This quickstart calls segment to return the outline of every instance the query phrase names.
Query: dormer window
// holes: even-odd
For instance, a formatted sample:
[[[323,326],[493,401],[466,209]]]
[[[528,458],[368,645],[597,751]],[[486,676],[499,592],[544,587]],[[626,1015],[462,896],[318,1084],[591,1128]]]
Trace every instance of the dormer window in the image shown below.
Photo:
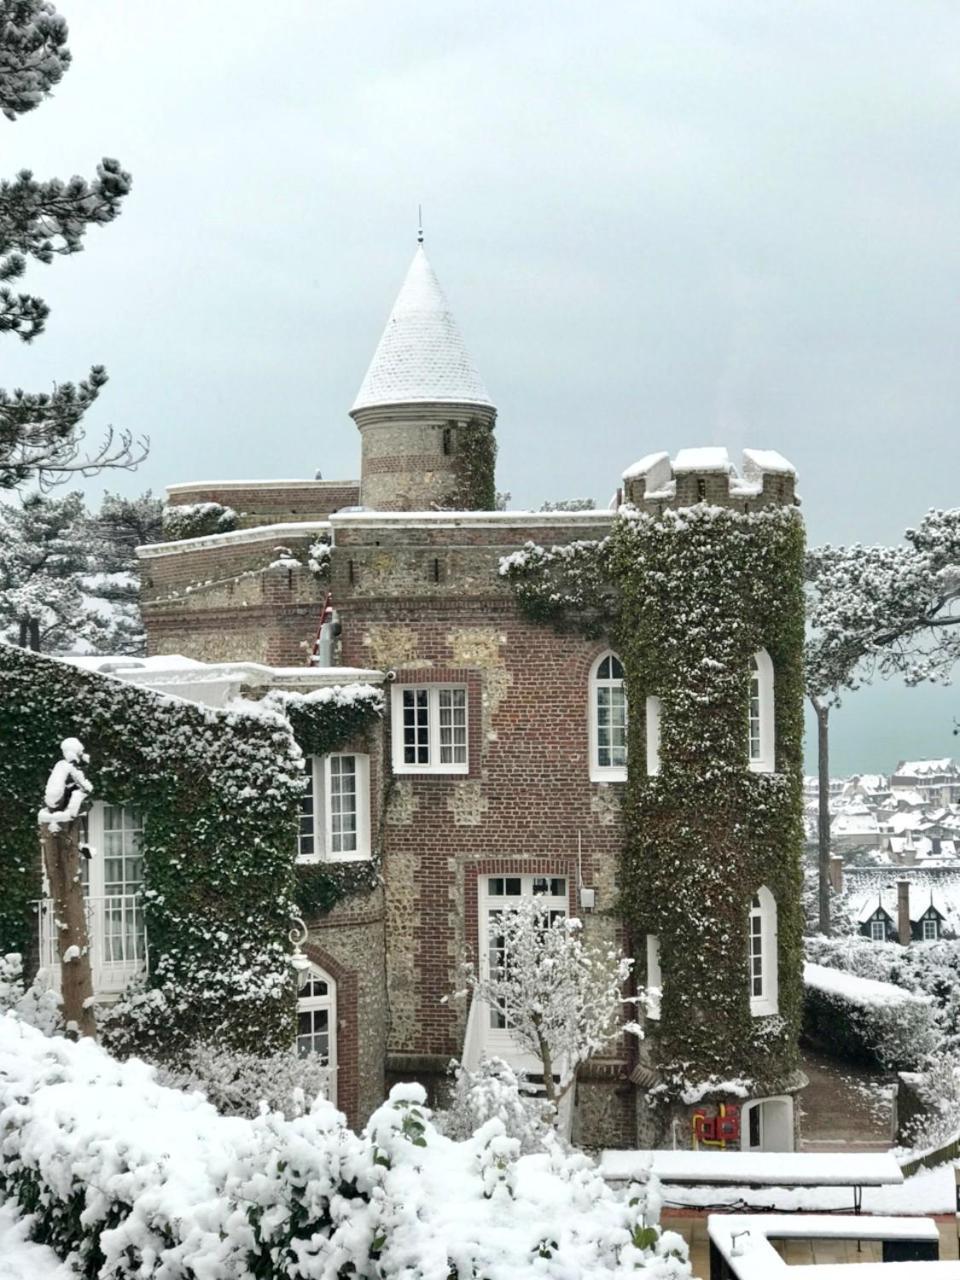
[[[774,772],[775,766],[774,672],[772,662],[766,650],[760,650],[751,659],[748,713],[748,767],[755,772]]]
[[[936,941],[939,937],[939,926],[937,916],[931,913],[924,917],[922,921],[922,941]]]
[[[627,702],[622,663],[616,654],[609,652],[599,656],[591,672],[589,725],[590,741],[590,776],[592,781],[622,781],[626,779],[627,761]]]

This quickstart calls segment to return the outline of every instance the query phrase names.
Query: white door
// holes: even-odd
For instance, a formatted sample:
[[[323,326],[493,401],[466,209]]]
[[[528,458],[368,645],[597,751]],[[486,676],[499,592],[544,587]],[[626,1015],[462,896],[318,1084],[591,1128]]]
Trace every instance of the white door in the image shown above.
[[[479,939],[481,970],[484,975],[501,966],[504,960],[503,937],[497,926],[501,914],[525,898],[536,899],[548,914],[549,921],[567,916],[569,907],[568,882],[566,876],[515,875],[482,877],[479,887]],[[482,1012],[482,1052],[488,1056],[500,1056],[517,1069],[535,1072],[540,1068],[537,1059],[525,1052],[513,1037],[502,1012],[497,1009],[485,1008]]]

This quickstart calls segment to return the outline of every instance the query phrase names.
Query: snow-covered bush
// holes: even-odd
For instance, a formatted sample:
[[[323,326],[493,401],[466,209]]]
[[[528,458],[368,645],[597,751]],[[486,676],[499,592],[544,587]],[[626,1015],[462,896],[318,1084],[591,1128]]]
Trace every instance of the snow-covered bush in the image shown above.
[[[826,967],[841,969],[859,976],[893,984],[933,998],[939,1052],[960,1050],[960,940],[946,940],[922,945],[902,946],[897,943],[874,942],[857,934],[843,939],[818,937],[806,939],[806,955],[809,960]]]
[[[804,1033],[809,1039],[830,1045],[831,1049],[858,1058],[870,1059],[889,1069],[911,1069],[936,1047],[932,998],[892,984],[858,976],[839,970],[808,963],[804,970],[805,992]]]
[[[141,1061],[116,1062],[97,1044],[46,1038],[14,1017],[0,1017],[0,1192],[31,1216],[31,1232],[87,1276],[168,1280],[252,1276],[273,1280],[314,1280],[348,1274],[362,1280],[508,1276],[517,1280],[643,1276],[650,1280],[680,1280],[691,1275],[683,1240],[654,1226],[649,1195],[623,1197],[612,1191],[586,1156],[566,1154],[555,1141],[543,1153],[521,1156],[496,1119],[467,1141],[455,1142],[436,1131],[419,1085],[397,1085],[360,1136],[347,1129],[342,1116],[325,1100],[291,1120],[267,1111],[253,1119],[219,1115],[204,1099],[159,1085]]]
[[[446,1109],[435,1114],[434,1121],[440,1131],[457,1142],[464,1140],[478,1131],[491,1119],[499,1120],[506,1136],[519,1142],[521,1151],[527,1153],[542,1149],[544,1136],[549,1127],[544,1118],[546,1105],[544,1100],[533,1097],[509,1065],[501,1057],[482,1058],[477,1070],[468,1071],[459,1063],[453,1063],[454,1085],[449,1105]]]
[[[28,988],[24,984],[22,958],[18,952],[0,956],[0,1015],[11,1013],[48,1036],[62,1029],[59,997],[44,981],[41,973]]]
[[[924,1061],[920,1071],[908,1077],[913,1091],[924,1111],[902,1126],[899,1136],[906,1139],[914,1149],[929,1151],[955,1138],[960,1130],[960,1065],[952,1054],[934,1054]]]
[[[192,1046],[175,1065],[160,1065],[157,1076],[160,1083],[185,1091],[200,1091],[221,1114],[251,1116],[258,1115],[261,1101],[271,1110],[292,1118],[308,1110],[317,1097],[326,1097],[329,1085],[329,1071],[318,1054],[299,1057],[287,1050],[262,1055],[230,1049],[219,1044],[199,1043]]]
[[[169,541],[200,537],[232,531],[238,527],[238,516],[234,509],[215,502],[168,505],[164,507],[162,517],[164,538]]]

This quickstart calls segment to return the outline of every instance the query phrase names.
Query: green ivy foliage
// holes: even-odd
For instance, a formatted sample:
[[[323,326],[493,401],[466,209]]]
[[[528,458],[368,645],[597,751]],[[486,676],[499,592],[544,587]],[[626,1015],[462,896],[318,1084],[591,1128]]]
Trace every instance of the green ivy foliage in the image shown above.
[[[636,941],[649,932],[660,935],[663,987],[657,1056],[668,1099],[704,1082],[749,1077],[753,1096],[776,1091],[798,1066],[796,1045],[802,1009],[802,939],[803,525],[796,509],[776,507],[746,514],[701,503],[654,516],[633,511],[618,518],[608,539],[566,548],[527,548],[502,562],[502,573],[514,583],[523,613],[532,619],[607,637],[622,659],[631,714],[619,907]],[[747,972],[749,906],[760,885],[769,887],[778,904],[779,1015],[751,1016]],[[775,668],[776,773],[752,774],[746,758],[751,656],[761,648],[768,650]],[[661,698],[660,774],[646,776],[646,697]]]
[[[344,690],[321,690],[305,695],[276,692],[267,695],[264,703],[277,707],[291,723],[298,743],[306,755],[321,756],[346,749],[351,745],[370,754],[374,745],[371,730],[383,713],[383,696],[381,690],[368,686],[348,687]],[[328,912],[340,901],[355,893],[369,891],[379,882],[381,865],[380,851],[374,850],[371,859],[355,862],[301,864],[296,867],[295,900],[300,915],[307,919],[315,918]]]
[[[493,511],[496,504],[495,469],[497,446],[492,425],[472,419],[461,426],[453,426],[454,438],[454,462],[456,485],[450,504],[452,510]]]
[[[144,814],[144,908],[150,952],[150,976],[131,987],[103,1020],[107,1037],[118,1050],[170,1057],[194,1037],[249,1050],[265,1051],[289,1045],[293,1035],[294,990],[288,961],[299,799],[303,785],[302,757],[290,728],[296,721],[306,751],[331,751],[377,713],[378,690],[350,702],[291,696],[285,715],[262,705],[252,713],[212,710],[157,694],[7,646],[0,646],[0,810],[5,817],[0,849],[0,948],[29,952],[37,924],[28,904],[41,896],[37,814],[50,768],[60,755],[60,740],[75,735],[86,744],[95,798],[113,805],[137,806]]]

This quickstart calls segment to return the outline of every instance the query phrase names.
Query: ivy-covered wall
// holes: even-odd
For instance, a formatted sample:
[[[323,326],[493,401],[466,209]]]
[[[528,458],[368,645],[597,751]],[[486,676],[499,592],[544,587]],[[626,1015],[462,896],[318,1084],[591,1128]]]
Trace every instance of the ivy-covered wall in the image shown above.
[[[382,738],[374,731],[382,716],[384,703],[382,690],[366,684],[317,690],[304,695],[281,692],[267,693],[263,704],[277,709],[290,721],[297,742],[306,756],[323,756],[336,751],[352,750],[365,753],[373,758],[382,757]],[[330,911],[338,902],[354,893],[370,891],[380,881],[383,851],[377,841],[371,849],[371,858],[358,861],[324,862],[297,865],[294,894],[298,912],[307,922]],[[371,787],[371,804],[378,802]]]
[[[48,774],[64,737],[78,736],[88,749],[95,800],[138,807],[144,815],[144,906],[151,967],[146,983],[134,984],[103,1021],[116,1048],[172,1057],[181,1045],[198,1037],[259,1051],[290,1044],[294,1029],[294,986],[289,962],[291,915],[294,908],[298,805],[303,783],[302,756],[290,728],[292,722],[306,752],[332,751],[380,714],[377,690],[344,697],[331,690],[269,698],[246,713],[211,710],[0,645],[0,811],[5,816],[0,841],[0,947],[5,951],[28,951],[37,923],[28,903],[42,896],[37,813]]]
[[[448,506],[453,510],[494,510],[496,501],[495,470],[497,447],[493,424],[476,419],[472,419],[458,426],[455,424],[450,428],[453,434],[453,455],[455,482]]]
[[[620,907],[641,959],[646,932],[660,936],[663,991],[656,1058],[667,1097],[677,1099],[711,1081],[744,1080],[751,1097],[777,1092],[795,1070],[802,997],[801,954],[803,527],[796,507],[773,507],[749,513],[699,503],[654,515],[630,511],[617,520],[608,539],[547,550],[531,547],[504,560],[502,571],[513,582],[526,617],[607,637],[623,660],[630,712],[625,817],[626,837],[620,872]],[[778,905],[779,1015],[751,1017],[748,981],[748,914],[752,896],[762,884],[771,890]],[[765,647],[775,667],[776,773],[750,773],[747,761],[749,675],[752,655]],[[653,694],[662,700],[659,775],[646,775],[645,699]]]

